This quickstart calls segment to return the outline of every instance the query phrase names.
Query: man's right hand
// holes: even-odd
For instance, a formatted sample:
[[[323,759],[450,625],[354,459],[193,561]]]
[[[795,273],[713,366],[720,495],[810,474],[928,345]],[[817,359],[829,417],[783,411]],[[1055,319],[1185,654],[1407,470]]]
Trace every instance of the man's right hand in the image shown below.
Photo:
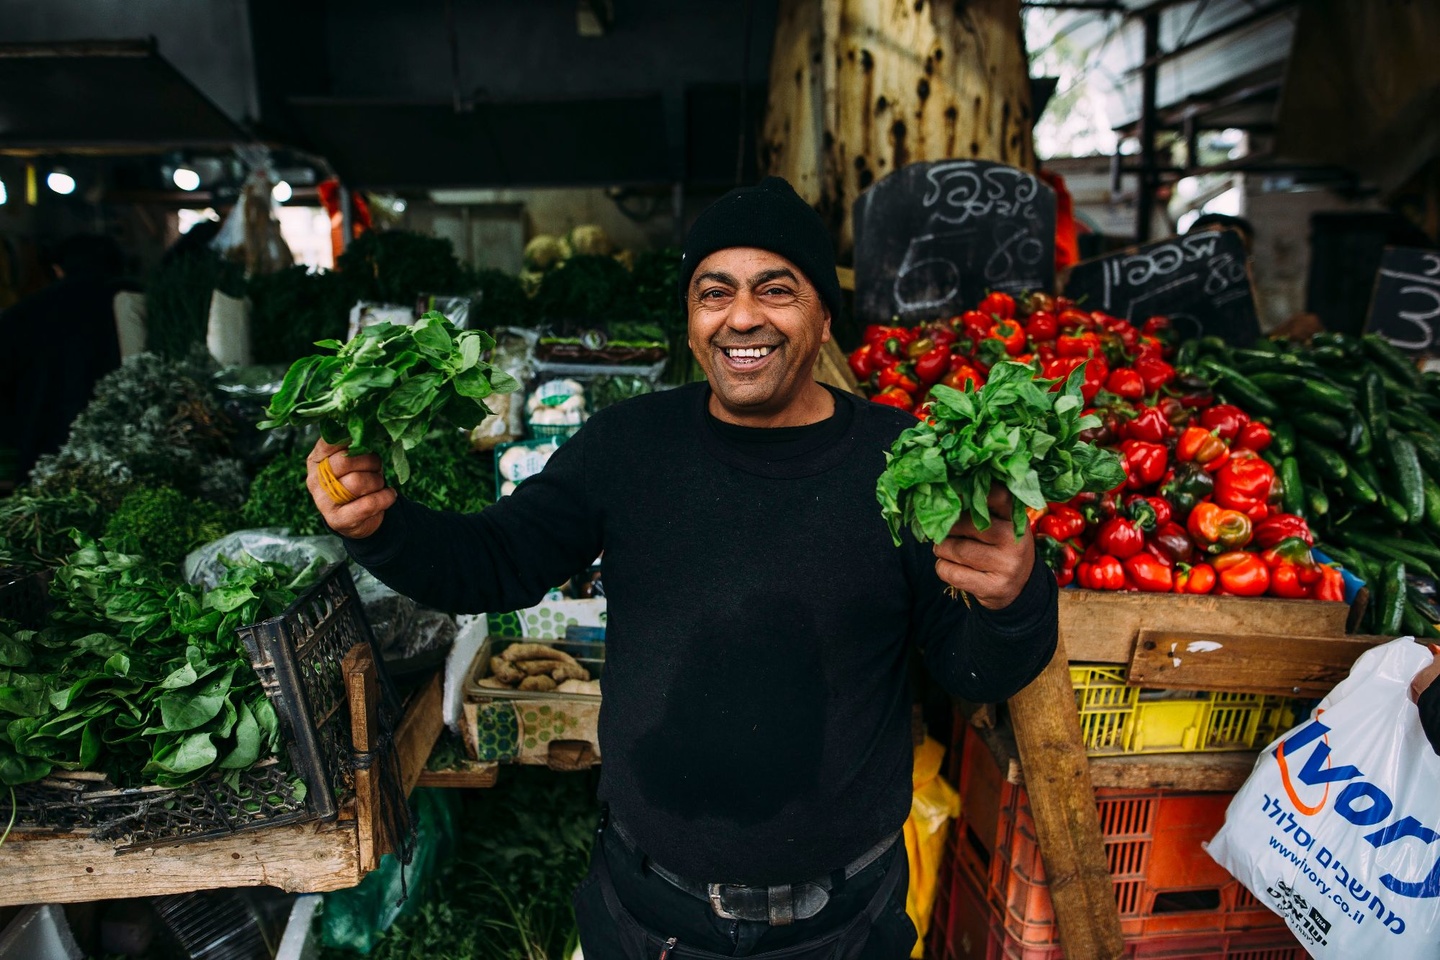
[[[317,442],[307,458],[307,487],[315,504],[328,526],[336,533],[352,539],[360,539],[370,536],[379,528],[386,510],[394,504],[399,494],[385,484],[380,456],[373,454],[348,456],[345,444],[329,444],[322,439]],[[320,462],[327,459],[338,482],[357,499],[342,505],[336,503],[322,487],[317,473]]]

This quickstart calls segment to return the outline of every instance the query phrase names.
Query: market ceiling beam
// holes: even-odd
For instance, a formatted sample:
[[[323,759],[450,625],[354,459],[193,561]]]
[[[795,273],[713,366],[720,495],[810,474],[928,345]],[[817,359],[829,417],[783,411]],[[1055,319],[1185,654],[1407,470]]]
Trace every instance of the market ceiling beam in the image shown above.
[[[1127,75],[1135,75],[1149,67],[1157,66],[1219,40],[1231,34],[1242,30],[1280,14],[1288,12],[1295,7],[1295,0],[1280,0],[1255,9],[1243,16],[1231,21],[1200,37],[1165,51],[1149,55],[1141,62],[1127,71]]]

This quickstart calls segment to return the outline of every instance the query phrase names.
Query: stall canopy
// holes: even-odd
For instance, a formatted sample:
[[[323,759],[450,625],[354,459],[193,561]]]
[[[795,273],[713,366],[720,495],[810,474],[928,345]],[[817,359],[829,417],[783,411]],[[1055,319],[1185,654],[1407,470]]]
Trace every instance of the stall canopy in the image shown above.
[[[84,43],[0,44],[0,153],[94,152],[99,153],[154,152],[177,148],[224,148],[251,138],[196,88],[146,41]]]

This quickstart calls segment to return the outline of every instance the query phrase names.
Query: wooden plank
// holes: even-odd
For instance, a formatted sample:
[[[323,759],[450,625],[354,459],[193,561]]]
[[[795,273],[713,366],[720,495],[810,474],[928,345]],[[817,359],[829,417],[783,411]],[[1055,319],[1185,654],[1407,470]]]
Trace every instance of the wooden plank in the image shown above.
[[[1188,690],[1213,690],[1321,697],[1347,676],[1356,659],[1367,650],[1394,638],[1352,635],[1348,637],[1296,635],[1293,631],[1268,635],[1252,631],[1224,633],[1177,629],[1141,629],[1129,668],[1128,681],[1131,685]]]
[[[377,744],[379,691],[376,667],[369,643],[358,643],[342,659],[342,669],[347,692],[351,722],[352,744],[357,761],[354,773],[355,806],[358,829],[360,868],[364,873],[375,869],[383,852],[391,848],[391,838],[385,835],[386,819],[381,808],[380,771],[374,765]]]
[[[841,289],[853,292],[855,289],[855,270],[849,267],[837,266],[837,276]]]
[[[1069,674],[1065,632],[1062,628],[1054,657],[1038,677],[1008,701],[1020,758],[1030,775],[1027,785],[1031,809],[1063,948],[1067,956],[1095,960],[1114,960],[1122,955],[1123,945],[1113,885],[1107,865],[1091,780]]]
[[[813,376],[818,381],[851,393],[859,393],[858,384],[849,366],[846,356],[834,340],[823,343],[814,367]]]
[[[426,787],[472,789],[486,789],[494,787],[498,781],[499,766],[497,762],[480,763],[466,760],[465,766],[457,769],[434,771],[426,770],[422,772],[417,781],[417,786]]]
[[[113,844],[80,837],[12,835],[0,853],[0,905],[88,901],[176,894],[223,887],[272,886],[293,893],[321,892],[354,886],[361,880],[357,831],[352,824],[305,824],[248,832],[217,840],[116,854]]]
[[[1254,751],[1226,751],[1211,753],[1174,754],[1091,757],[1088,762],[1092,784],[1095,788],[1113,788],[1144,791],[1163,789],[1190,791],[1237,791],[1251,773],[1258,753]],[[977,732],[994,757],[1007,783],[1025,786],[1024,768],[1019,760],[1013,732],[1007,724],[991,729],[982,729]]]
[[[417,784],[425,770],[425,766],[444,726],[442,711],[443,687],[443,674],[437,671],[421,690],[412,698],[394,738],[406,796]]]
[[[1129,663],[1141,629],[1177,631],[1193,630],[1221,634],[1241,633],[1343,637],[1350,608],[1341,603],[1265,598],[1171,595],[1158,598],[1148,594],[1079,590],[1060,591],[1060,625],[1071,659],[1078,662]]]

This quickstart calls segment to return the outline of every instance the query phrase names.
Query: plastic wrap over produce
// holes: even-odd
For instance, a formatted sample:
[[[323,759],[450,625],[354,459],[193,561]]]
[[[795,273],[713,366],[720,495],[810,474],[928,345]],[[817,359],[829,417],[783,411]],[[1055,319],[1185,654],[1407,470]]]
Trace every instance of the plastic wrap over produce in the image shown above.
[[[1315,960],[1433,960],[1440,957],[1440,759],[1430,747],[1407,689],[1414,675],[1433,659],[1427,649],[1404,637],[1363,653],[1349,675],[1318,706],[1310,720],[1283,735],[1262,753],[1249,779],[1231,802],[1223,828],[1207,846],[1210,855],[1283,919]]]
[[[219,584],[227,569],[225,560],[246,554],[262,561],[283,564],[298,572],[317,560],[326,565],[346,560],[347,556],[339,538],[332,536],[291,536],[282,528],[257,528],[235,531],[192,551],[185,559],[183,573],[187,582],[213,588]]]

